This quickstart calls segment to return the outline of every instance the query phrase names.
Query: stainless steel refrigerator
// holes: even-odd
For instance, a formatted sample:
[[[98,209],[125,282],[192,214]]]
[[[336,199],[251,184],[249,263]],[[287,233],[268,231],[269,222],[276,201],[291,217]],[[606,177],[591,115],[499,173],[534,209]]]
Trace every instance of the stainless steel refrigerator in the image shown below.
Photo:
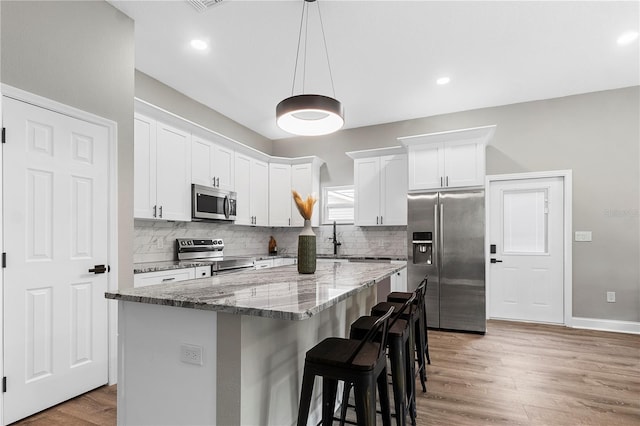
[[[485,298],[485,265],[484,242],[485,232],[484,189],[472,190],[414,193],[408,194],[408,286],[416,287],[425,275],[429,275],[426,296],[428,327],[433,328],[483,333],[486,329]]]

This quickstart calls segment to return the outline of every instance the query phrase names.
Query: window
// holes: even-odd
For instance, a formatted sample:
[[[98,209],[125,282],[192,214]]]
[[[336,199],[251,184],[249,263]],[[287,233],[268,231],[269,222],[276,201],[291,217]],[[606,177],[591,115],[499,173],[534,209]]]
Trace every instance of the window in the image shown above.
[[[350,223],[354,223],[354,187],[352,185],[348,186],[323,187],[323,224],[329,224],[334,222],[343,224]]]

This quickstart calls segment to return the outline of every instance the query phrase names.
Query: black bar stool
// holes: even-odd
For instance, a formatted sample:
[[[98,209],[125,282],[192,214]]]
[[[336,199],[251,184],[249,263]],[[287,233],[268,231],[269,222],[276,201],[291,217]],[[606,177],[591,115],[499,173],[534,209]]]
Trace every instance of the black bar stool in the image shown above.
[[[424,333],[418,330],[422,321],[422,317],[424,308],[424,298],[426,291],[427,276],[421,282],[415,292],[416,297],[414,301],[417,309],[411,312],[411,316],[405,313],[400,318],[410,322],[413,329],[413,334],[415,337],[415,343],[418,366],[418,373],[422,387],[422,391],[426,393],[426,375],[425,346]],[[384,314],[388,309],[393,308],[396,310],[401,309],[402,303],[398,302],[390,302],[380,302],[371,309],[371,316],[379,316]]]
[[[427,364],[431,364],[430,356],[429,351],[428,334],[428,330],[426,310],[426,296],[422,308],[421,324],[419,324],[420,328],[424,332],[425,348],[425,353],[427,361]],[[397,302],[401,303],[410,297],[414,293],[410,292],[391,292],[387,297],[387,301],[393,302]],[[429,277],[425,277],[425,281],[426,279]]]
[[[386,313],[378,318],[372,328],[362,340],[331,337],[324,340],[309,350],[306,354],[297,425],[305,426],[308,418],[315,376],[323,377],[322,414],[322,426],[331,425],[333,419],[338,380],[353,384],[355,391],[355,402],[358,425],[367,426],[376,426],[376,408],[375,387],[377,383],[384,426],[391,426],[388,390],[386,379],[387,372],[385,351],[389,322],[393,309],[389,309]],[[382,336],[380,343],[373,340],[381,332]]]
[[[412,328],[409,322],[400,318],[408,311],[409,316],[414,306],[415,294],[404,302],[401,308],[392,315],[387,339],[389,360],[390,360],[396,422],[397,426],[404,426],[406,422],[407,401],[412,424],[415,425],[415,382],[413,340]],[[350,339],[361,339],[366,335],[379,318],[374,316],[363,316],[356,320],[350,327]],[[341,426],[346,416],[347,404],[351,384],[345,384],[341,414]],[[376,341],[382,337],[379,332]]]

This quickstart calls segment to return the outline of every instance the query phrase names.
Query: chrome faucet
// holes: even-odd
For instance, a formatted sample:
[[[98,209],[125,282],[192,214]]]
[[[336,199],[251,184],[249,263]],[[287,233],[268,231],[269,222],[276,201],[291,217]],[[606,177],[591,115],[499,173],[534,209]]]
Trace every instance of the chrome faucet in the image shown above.
[[[337,255],[337,249],[341,244],[341,242],[338,242],[337,238],[336,227],[336,221],[333,221],[333,237],[328,238],[331,240],[332,240],[334,249],[334,256]]]

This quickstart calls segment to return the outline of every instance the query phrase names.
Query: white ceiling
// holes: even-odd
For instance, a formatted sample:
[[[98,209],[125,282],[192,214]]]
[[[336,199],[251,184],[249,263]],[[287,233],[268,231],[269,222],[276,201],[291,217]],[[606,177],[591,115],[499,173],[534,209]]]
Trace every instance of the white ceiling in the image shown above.
[[[369,1],[319,0],[335,88],[335,96],[344,104],[346,129],[452,112],[631,86],[640,84],[640,50],[638,41],[623,47],[616,43],[617,36],[628,30],[640,31],[640,2],[578,1],[510,1]],[[135,20],[136,68],[270,139],[289,137],[275,125],[275,107],[278,102],[291,95],[302,0],[262,1],[224,0],[201,14],[186,1],[109,1]],[[312,40],[320,40],[320,29],[312,27],[316,18],[310,20],[305,93],[332,94],[323,47]],[[194,51],[188,44],[194,37],[209,41],[209,48],[203,52]],[[445,75],[451,78],[449,85],[439,86],[434,80]],[[293,94],[302,94],[302,87],[298,85]]]

